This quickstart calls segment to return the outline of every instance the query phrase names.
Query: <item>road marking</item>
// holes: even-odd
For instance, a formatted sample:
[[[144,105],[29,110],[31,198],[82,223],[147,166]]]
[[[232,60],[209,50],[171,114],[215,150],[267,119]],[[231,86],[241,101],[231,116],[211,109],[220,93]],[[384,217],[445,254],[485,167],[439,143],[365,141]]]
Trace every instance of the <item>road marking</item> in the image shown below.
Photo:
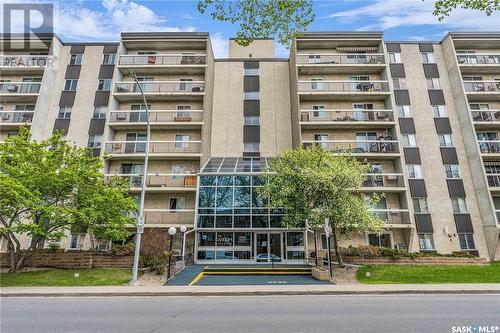
[[[202,272],[200,273],[190,282],[188,286],[191,286],[195,284],[203,277],[204,273],[205,272]]]

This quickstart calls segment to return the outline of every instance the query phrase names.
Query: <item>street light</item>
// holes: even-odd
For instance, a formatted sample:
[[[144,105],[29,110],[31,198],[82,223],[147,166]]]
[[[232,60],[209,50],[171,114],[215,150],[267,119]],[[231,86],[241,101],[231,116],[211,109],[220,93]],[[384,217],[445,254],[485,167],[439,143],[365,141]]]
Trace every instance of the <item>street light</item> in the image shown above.
[[[169,255],[168,264],[167,277],[167,281],[169,280],[171,273],[171,263],[172,253],[173,241],[173,237],[176,233],[176,228],[172,226],[168,229],[168,233],[170,236]]]
[[[143,233],[145,220],[144,213],[144,203],[145,199],[146,183],[148,164],[149,151],[151,131],[150,130],[150,119],[148,105],[141,85],[137,79],[136,73],[133,70],[129,69],[128,72],[131,77],[135,82],[138,87],[143,99],[146,115],[147,130],[146,141],[145,154],[141,191],[139,213],[136,233],[135,242],[134,260],[133,262],[132,279],[130,282],[131,285],[137,285],[138,281],[138,275],[141,239],[141,234]]]
[[[325,218],[325,220],[324,229],[327,243],[328,259],[328,263],[329,277],[331,281],[332,279],[332,269],[331,256],[330,241],[330,237],[333,231],[328,218]]]

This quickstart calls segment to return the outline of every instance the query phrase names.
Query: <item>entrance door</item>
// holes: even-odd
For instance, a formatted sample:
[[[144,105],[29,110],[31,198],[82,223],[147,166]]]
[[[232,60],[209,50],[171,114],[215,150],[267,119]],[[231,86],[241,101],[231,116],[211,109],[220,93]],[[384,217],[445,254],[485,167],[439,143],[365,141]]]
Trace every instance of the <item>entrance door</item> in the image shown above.
[[[281,247],[282,243],[281,238],[282,234],[280,233],[270,233],[269,236],[269,242],[270,256],[269,254],[270,261],[277,262],[281,262],[282,260],[282,249]]]
[[[256,244],[255,249],[256,253],[255,254],[256,262],[271,262],[271,260],[274,262],[282,262],[282,233],[257,233],[255,239]]]
[[[268,262],[268,257],[269,259],[268,252],[268,234],[257,233],[255,239],[256,239],[255,254],[256,262]]]

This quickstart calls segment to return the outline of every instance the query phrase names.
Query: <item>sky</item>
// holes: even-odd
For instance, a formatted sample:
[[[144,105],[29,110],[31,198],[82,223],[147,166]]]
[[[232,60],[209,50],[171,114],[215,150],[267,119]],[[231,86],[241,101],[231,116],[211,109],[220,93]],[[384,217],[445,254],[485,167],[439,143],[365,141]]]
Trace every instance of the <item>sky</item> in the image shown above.
[[[127,0],[94,0],[90,1],[81,0],[55,1],[55,31],[64,42],[120,41],[120,32],[129,31],[192,31],[209,32],[216,58],[228,57],[228,38],[235,36],[239,26],[230,23],[214,21],[210,16],[198,13],[197,2],[189,0],[180,1],[162,0],[149,1]],[[477,11],[458,9],[440,23],[433,13],[434,0],[319,0],[313,2],[316,21],[309,26],[309,31],[383,31],[385,41],[400,41],[404,40],[419,41],[423,40],[440,41],[448,31],[500,31],[500,12],[489,16]],[[276,56],[287,57],[288,51],[285,46],[277,45]],[[3,2],[48,2],[43,0],[3,0]],[[22,29],[17,20],[13,20],[13,30]],[[36,21],[36,15],[32,20]]]

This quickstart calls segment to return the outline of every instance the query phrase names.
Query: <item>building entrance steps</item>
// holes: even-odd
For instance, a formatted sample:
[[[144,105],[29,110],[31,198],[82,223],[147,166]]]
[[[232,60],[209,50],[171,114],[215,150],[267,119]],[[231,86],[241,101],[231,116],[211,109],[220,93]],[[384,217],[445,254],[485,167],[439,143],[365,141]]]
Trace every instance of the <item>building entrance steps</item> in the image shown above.
[[[203,270],[204,275],[311,275],[311,267],[306,265],[290,265],[274,264],[276,265],[268,264],[260,265],[208,265]]]

